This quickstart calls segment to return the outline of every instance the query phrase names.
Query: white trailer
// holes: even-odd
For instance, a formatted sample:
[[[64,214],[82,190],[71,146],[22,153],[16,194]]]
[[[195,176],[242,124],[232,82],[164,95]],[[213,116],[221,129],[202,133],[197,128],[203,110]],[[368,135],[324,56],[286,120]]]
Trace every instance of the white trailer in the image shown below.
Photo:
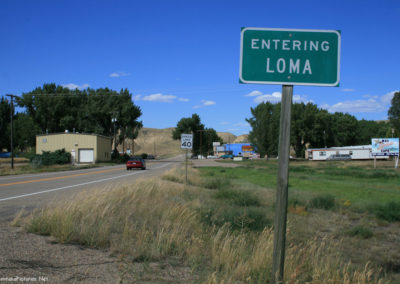
[[[318,161],[326,160],[332,155],[340,155],[345,154],[351,156],[352,160],[360,160],[375,159],[372,155],[372,149],[371,145],[366,145],[364,146],[359,146],[337,147],[327,148],[309,149],[307,150],[308,158],[309,160],[313,160]],[[389,157],[382,156],[380,157],[375,157],[378,159],[386,159]]]

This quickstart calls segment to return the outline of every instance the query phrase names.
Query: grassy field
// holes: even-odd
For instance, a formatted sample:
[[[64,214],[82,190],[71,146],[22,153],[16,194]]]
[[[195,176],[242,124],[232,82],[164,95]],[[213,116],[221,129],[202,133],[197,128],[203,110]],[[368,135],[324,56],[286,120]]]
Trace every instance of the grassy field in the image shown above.
[[[338,202],[340,201],[353,208],[359,210],[363,210],[373,205],[382,204],[393,201],[400,202],[400,169],[393,169],[393,163],[389,161],[378,161],[378,166],[375,170],[371,161],[329,162],[291,161],[289,172],[289,194],[298,199],[307,199],[311,196],[320,195],[333,195]],[[244,180],[254,184],[265,187],[276,187],[277,161],[260,161],[244,161],[240,167],[230,169],[208,168],[202,170],[204,176],[212,176],[224,178]]]
[[[167,173],[158,181],[143,181],[127,187],[101,191],[97,195],[83,193],[74,200],[57,204],[24,217],[20,215],[13,223],[23,226],[29,232],[53,236],[58,242],[77,243],[96,248],[107,248],[120,259],[120,280],[124,283],[140,282],[201,283],[269,283],[271,274],[275,190],[277,165],[275,161],[245,161],[237,168],[211,168],[189,169],[188,187],[184,185],[184,168],[177,168]],[[398,283],[400,279],[400,224],[396,217],[400,193],[399,172],[381,163],[378,171],[363,163],[326,163],[292,162],[290,170],[290,199],[285,270],[285,282],[293,283]],[[168,270],[185,271],[173,279],[166,278]],[[371,193],[363,194],[366,188]]]

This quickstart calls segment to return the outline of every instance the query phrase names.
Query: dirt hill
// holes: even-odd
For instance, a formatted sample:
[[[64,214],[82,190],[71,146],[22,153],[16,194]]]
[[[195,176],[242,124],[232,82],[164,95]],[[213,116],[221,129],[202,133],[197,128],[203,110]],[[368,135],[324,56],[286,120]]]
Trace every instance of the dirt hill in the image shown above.
[[[225,144],[226,143],[234,143],[235,139],[236,141],[237,136],[233,135],[232,133],[226,132],[217,132],[218,136],[222,138]]]
[[[179,155],[185,152],[180,148],[180,140],[172,140],[172,131],[175,129],[171,127],[171,128],[160,129],[152,128],[142,128],[139,133],[138,137],[134,141],[134,146],[131,139],[125,140],[125,145],[119,145],[117,150],[121,151],[130,149],[132,154],[138,154],[145,153],[154,155],[159,156],[172,156]],[[237,143],[245,141],[247,139],[247,135],[236,136],[231,133],[225,132],[218,132],[217,134],[223,139],[225,143]]]
[[[237,136],[233,143],[238,143],[249,142],[248,139],[248,135],[246,134],[244,135]]]

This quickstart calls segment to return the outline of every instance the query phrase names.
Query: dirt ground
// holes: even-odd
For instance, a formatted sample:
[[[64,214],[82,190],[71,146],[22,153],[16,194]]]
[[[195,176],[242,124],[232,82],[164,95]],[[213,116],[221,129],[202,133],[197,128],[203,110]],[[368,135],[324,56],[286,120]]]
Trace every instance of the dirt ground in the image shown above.
[[[51,283],[75,283],[79,282],[90,283],[118,283],[120,278],[118,272],[118,260],[110,256],[108,252],[99,250],[85,248],[77,245],[69,245],[54,243],[51,237],[45,237],[26,233],[21,228],[13,227],[4,222],[0,224],[0,243],[2,244],[0,248],[0,283],[22,282]]]
[[[18,283],[23,282],[46,283],[194,283],[194,278],[191,269],[176,259],[170,258],[157,262],[133,262],[118,256],[112,256],[108,250],[91,249],[79,245],[63,244],[56,243],[51,237],[42,236],[26,233],[21,227],[13,227],[3,221],[0,225],[0,283]]]

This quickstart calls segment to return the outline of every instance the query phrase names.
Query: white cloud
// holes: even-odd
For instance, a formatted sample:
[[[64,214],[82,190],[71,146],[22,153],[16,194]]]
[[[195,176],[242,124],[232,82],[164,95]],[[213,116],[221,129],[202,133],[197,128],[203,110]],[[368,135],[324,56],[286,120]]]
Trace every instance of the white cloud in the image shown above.
[[[62,85],[62,86],[71,90],[73,90],[77,89],[82,90],[87,88],[91,86],[88,84],[84,84],[80,86],[73,83],[69,83],[69,84]]]
[[[271,94],[262,94],[262,93],[258,91],[254,91],[244,96],[250,96],[255,97],[253,101],[258,104],[264,102],[266,102],[277,103],[281,101],[281,92],[274,92]],[[293,101],[296,102],[303,102],[307,103],[312,101],[307,99],[306,96],[296,95],[293,96]]]
[[[355,92],[355,89],[347,88],[343,89],[340,90],[343,92]]]
[[[124,72],[114,72],[110,74],[109,73],[109,77],[116,78],[121,77],[128,76],[131,74]]]
[[[202,102],[204,106],[209,106],[217,104],[213,101],[202,100],[201,102]]]
[[[364,98],[371,99],[378,99],[379,97],[379,96],[365,95],[361,96]]]
[[[234,126],[239,127],[249,127],[250,125],[246,122],[242,122],[234,124]]]
[[[387,104],[391,104],[391,101],[393,97],[396,92],[400,92],[400,90],[395,90],[397,91],[393,91],[386,94],[382,96],[381,100],[382,102]]]
[[[263,93],[257,90],[255,90],[251,92],[250,93],[245,95],[246,96],[261,96],[262,94]]]
[[[222,125],[228,125],[231,123],[229,122],[223,121],[219,123]]]
[[[147,95],[149,96],[145,96],[140,100],[146,101],[155,102],[172,103],[177,97],[173,95],[164,95],[160,93],[156,93],[158,94]]]
[[[216,104],[216,102],[207,100],[201,100],[201,103],[203,104],[199,105],[195,105],[193,108],[197,109],[198,108],[206,107],[207,106],[211,106]]]
[[[396,91],[392,91],[382,96],[378,96],[364,95],[365,100],[355,100],[351,101],[351,100],[346,101],[337,103],[331,106],[326,104],[321,107],[326,109],[330,112],[347,112],[351,113],[374,112],[381,112],[387,110],[391,103],[391,99],[392,99]]]
[[[258,104],[263,102],[267,102],[268,101],[273,103],[278,102],[281,100],[281,93],[279,92],[275,92],[271,94],[262,94],[255,97],[253,101],[257,103]]]
[[[327,107],[328,111],[333,113],[334,112],[346,112],[350,113],[367,112],[377,112],[384,111],[385,107],[374,99],[371,99],[367,100],[360,100],[348,101],[340,102],[331,106]]]
[[[171,103],[175,101],[176,100],[183,102],[187,102],[190,100],[186,98],[178,98],[177,96],[171,95],[165,95],[161,93],[156,93],[158,94],[153,94],[145,96],[143,96],[140,94],[133,96],[133,100],[136,101],[143,101],[156,102]]]

